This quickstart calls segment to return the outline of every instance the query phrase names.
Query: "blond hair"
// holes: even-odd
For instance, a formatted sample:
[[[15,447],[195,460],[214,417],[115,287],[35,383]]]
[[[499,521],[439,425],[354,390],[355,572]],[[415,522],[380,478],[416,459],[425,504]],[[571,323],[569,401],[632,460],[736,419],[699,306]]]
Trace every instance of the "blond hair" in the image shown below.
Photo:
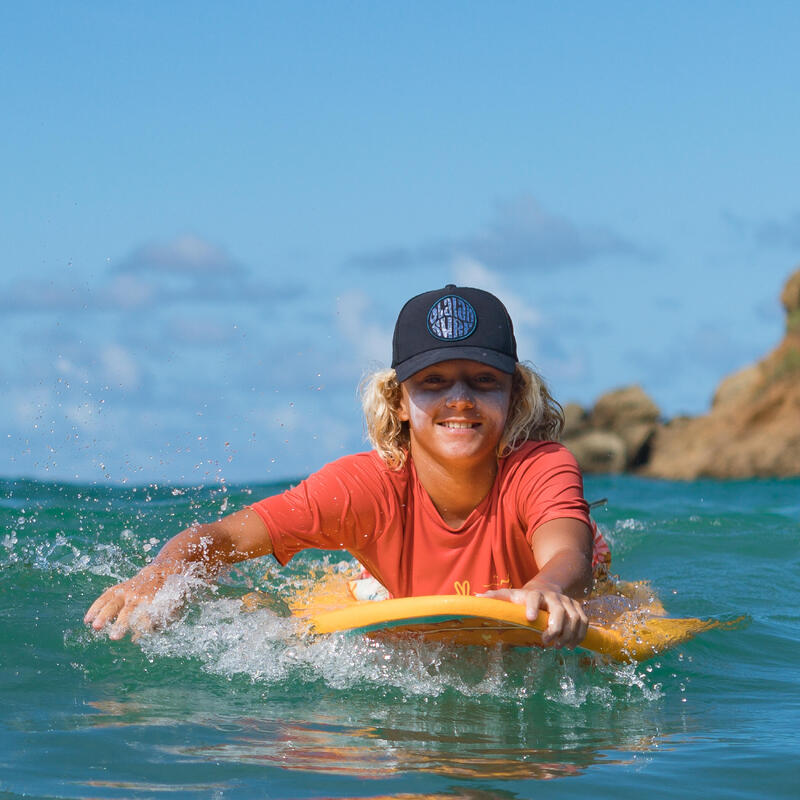
[[[558,440],[565,420],[561,406],[551,395],[542,377],[526,364],[519,362],[516,366],[512,379],[511,398],[508,416],[497,452],[498,458],[507,456],[527,441]],[[402,392],[394,369],[383,369],[368,375],[361,383],[360,391],[368,438],[386,464],[395,469],[401,468],[407,460],[410,442],[408,423],[400,420],[398,415]]]

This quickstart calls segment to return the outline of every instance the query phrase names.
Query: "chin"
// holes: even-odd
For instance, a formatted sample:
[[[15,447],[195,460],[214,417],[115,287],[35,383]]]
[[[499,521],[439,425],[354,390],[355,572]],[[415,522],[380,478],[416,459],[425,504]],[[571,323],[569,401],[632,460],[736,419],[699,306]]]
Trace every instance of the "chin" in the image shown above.
[[[458,462],[462,461],[477,462],[491,459],[495,457],[496,449],[492,449],[488,451],[484,449],[451,447],[442,449],[441,455],[443,462]]]

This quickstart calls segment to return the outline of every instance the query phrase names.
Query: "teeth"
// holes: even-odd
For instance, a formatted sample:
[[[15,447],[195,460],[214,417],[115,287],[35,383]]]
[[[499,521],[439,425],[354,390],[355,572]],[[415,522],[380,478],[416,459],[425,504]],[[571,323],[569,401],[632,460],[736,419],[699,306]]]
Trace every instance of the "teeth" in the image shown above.
[[[449,428],[460,428],[458,429],[472,428],[474,423],[450,422],[446,422],[442,424]]]

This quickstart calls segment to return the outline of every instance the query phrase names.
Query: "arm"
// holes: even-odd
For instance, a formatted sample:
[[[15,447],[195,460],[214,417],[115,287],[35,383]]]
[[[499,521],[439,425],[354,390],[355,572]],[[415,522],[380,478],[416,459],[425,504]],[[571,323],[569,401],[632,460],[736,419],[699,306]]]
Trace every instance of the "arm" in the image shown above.
[[[541,637],[544,645],[574,647],[581,642],[587,631],[588,619],[579,600],[588,596],[591,587],[592,536],[588,525],[576,519],[563,518],[548,521],[536,529],[531,539],[531,545],[539,572],[520,589],[504,589],[487,592],[485,596],[497,597],[526,606],[527,619],[535,619],[541,608],[549,613],[548,627]]]
[[[224,566],[250,558],[272,554],[272,544],[266,526],[257,513],[248,508],[213,523],[193,526],[181,532],[167,542],[153,561],[132,578],[108,589],[94,602],[85,615],[84,621],[98,631],[111,621],[111,639],[120,639],[131,627],[131,616],[136,609],[151,602],[170,576],[185,573],[196,565],[213,578]]]

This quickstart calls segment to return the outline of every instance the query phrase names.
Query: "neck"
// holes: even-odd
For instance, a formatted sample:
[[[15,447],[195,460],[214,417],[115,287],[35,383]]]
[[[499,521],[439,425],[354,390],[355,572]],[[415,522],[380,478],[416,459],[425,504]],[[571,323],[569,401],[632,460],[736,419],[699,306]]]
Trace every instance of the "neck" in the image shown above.
[[[481,463],[453,464],[444,465],[432,459],[424,452],[415,451],[412,455],[417,476],[445,523],[454,528],[460,527],[472,512],[491,491],[497,472],[497,462],[496,458]]]

